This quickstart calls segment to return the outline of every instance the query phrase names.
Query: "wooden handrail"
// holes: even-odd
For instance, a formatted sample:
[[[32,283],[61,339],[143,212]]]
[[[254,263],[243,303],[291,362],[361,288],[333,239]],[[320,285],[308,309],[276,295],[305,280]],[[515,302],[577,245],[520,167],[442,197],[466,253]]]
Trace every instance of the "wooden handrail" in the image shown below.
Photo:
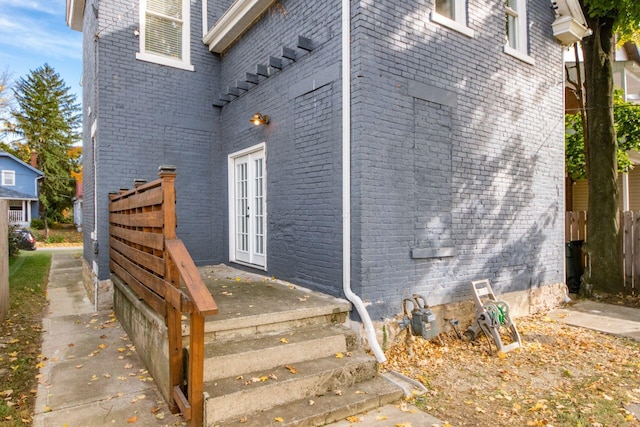
[[[165,240],[165,246],[171,258],[175,263],[188,294],[196,310],[205,316],[218,314],[218,309],[217,305],[205,284],[199,272],[182,241],[179,239]]]
[[[182,339],[175,336],[170,339],[170,362],[173,380],[173,397],[184,416],[189,422],[190,426],[199,427],[203,425],[204,394],[204,316],[218,314],[218,307],[207,288],[186,248],[181,240],[177,239],[165,240],[165,248],[167,255],[169,278],[172,282],[168,287],[179,291],[182,295],[179,302],[174,297],[168,313],[176,311],[174,315],[167,318],[181,318],[181,313],[185,311],[190,313],[189,353],[186,393],[180,386],[180,379],[182,371]],[[180,288],[180,283],[184,284],[186,295]],[[189,304],[185,308],[185,299]]]

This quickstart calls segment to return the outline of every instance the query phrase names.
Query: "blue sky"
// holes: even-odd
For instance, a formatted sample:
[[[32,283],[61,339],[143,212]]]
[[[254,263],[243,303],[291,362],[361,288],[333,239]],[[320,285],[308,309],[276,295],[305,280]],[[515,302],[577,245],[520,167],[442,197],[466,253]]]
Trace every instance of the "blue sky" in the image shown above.
[[[80,104],[82,100],[82,94],[80,84],[82,69],[82,34],[67,27],[65,20],[66,6],[66,0],[0,0],[0,72],[9,71],[14,81],[27,76],[31,71],[47,63],[58,73],[65,83],[76,96],[76,101]]]

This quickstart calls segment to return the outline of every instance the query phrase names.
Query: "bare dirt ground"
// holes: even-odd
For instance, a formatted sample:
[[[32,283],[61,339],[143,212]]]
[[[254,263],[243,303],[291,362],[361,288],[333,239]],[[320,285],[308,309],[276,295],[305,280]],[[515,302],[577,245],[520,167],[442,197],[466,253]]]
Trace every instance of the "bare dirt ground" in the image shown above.
[[[403,333],[400,340],[387,351],[388,360],[382,369],[394,369],[419,381],[427,387],[428,393],[415,399],[417,406],[452,426],[640,426],[640,421],[626,409],[633,405],[640,405],[640,343],[561,324],[542,314],[516,320],[524,347],[507,353],[498,353],[494,344],[489,352],[489,342],[483,335],[475,342],[463,341],[452,335],[429,341],[414,337],[410,338],[411,356],[408,352]],[[606,302],[617,301],[615,297]]]

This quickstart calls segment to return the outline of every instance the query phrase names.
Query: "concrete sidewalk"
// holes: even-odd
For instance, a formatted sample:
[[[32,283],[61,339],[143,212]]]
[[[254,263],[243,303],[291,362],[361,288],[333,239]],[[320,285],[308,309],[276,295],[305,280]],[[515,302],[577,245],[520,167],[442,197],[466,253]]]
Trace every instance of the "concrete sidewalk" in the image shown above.
[[[640,309],[602,303],[589,300],[584,300],[575,303],[564,308],[554,310],[548,313],[549,317],[563,323],[570,325],[594,330],[609,334],[629,338],[640,342]]]
[[[43,334],[42,353],[45,359],[41,368],[33,423],[34,427],[68,427],[122,426],[126,425],[143,426],[169,426],[186,424],[181,417],[172,415],[149,374],[121,326],[110,311],[95,312],[93,306],[86,297],[82,286],[81,251],[77,250],[57,250],[53,253],[47,292],[48,311],[43,321]]]

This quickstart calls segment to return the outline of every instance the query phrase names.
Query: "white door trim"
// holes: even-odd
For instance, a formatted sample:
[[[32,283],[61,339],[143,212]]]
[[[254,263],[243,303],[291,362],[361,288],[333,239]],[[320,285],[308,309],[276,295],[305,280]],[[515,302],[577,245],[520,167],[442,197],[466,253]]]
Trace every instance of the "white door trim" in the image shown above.
[[[229,261],[244,264],[256,268],[267,270],[267,208],[266,179],[267,175],[266,164],[266,142],[261,143],[228,155],[228,207],[229,241]],[[261,211],[262,215],[262,254],[256,252],[256,232],[255,213],[260,212],[255,205],[255,187],[250,184],[255,184],[255,171],[252,165],[248,165],[248,171],[247,198],[250,208],[247,226],[249,249],[245,257],[239,257],[236,251],[238,247],[237,230],[236,168],[236,160],[249,156],[260,153],[263,159],[262,166],[262,207]]]

